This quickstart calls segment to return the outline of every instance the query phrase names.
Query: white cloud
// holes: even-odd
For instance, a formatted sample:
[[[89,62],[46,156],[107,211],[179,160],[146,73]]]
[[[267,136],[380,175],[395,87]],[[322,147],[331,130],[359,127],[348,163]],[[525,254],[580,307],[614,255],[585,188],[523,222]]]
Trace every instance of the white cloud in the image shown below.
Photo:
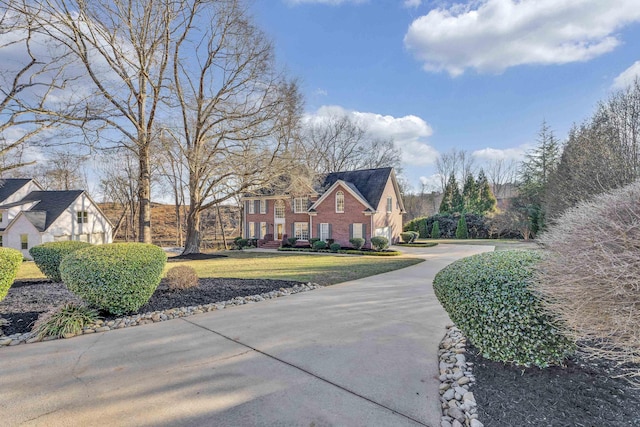
[[[305,119],[310,121],[317,120],[322,120],[323,117],[348,114],[364,126],[371,135],[381,138],[393,138],[395,144],[402,150],[402,162],[411,165],[426,165],[433,164],[438,155],[437,151],[425,141],[433,132],[428,123],[419,117],[412,115],[401,117],[396,117],[367,112],[349,111],[340,106],[323,106],[314,113],[306,115]]]
[[[472,153],[473,156],[480,160],[487,161],[495,160],[516,161],[520,161],[524,160],[525,154],[533,147],[529,144],[524,144],[517,147],[502,149],[491,148],[489,147],[483,149],[477,150]]]
[[[422,4],[422,0],[404,0],[403,3],[403,7],[408,8],[417,8]]]
[[[313,93],[314,95],[319,96],[327,96],[328,94],[328,93],[325,89],[317,88]]]
[[[419,180],[421,185],[424,187],[425,191],[438,191],[442,186],[442,175],[438,174],[434,174],[429,176],[420,176]]]
[[[637,61],[614,79],[613,86],[614,89],[624,89],[632,84],[636,78],[640,79],[640,60]]]
[[[615,32],[630,23],[640,21],[640,8],[637,0],[618,0],[613,3],[600,0],[575,0],[571,1],[543,0],[479,0],[444,8],[433,9],[427,14],[416,19],[410,26],[404,40],[405,45],[424,65],[426,71],[446,71],[452,76],[460,75],[468,69],[474,69],[478,71],[499,73],[510,67],[527,64],[561,64],[579,61],[586,61],[611,51],[621,43]]]

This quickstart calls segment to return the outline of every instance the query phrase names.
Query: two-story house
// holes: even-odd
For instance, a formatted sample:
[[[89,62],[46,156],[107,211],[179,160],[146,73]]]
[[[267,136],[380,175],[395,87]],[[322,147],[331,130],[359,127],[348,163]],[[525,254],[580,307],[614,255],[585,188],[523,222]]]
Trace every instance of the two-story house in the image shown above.
[[[43,191],[37,182],[31,179],[0,179],[0,245],[21,250],[25,258],[31,258],[27,249],[42,243],[55,241],[76,240],[99,244],[112,242],[112,225],[96,204],[84,190],[57,191]]]
[[[396,243],[402,230],[402,215],[405,211],[396,177],[393,168],[372,169],[329,173],[318,190],[298,191],[290,193],[273,191],[264,191],[244,197],[244,238],[259,239],[259,245],[264,245],[273,240],[279,243],[285,236],[298,238],[303,243],[314,237],[325,241],[330,239],[344,247],[350,247],[349,239],[356,237],[363,237],[369,247],[371,236],[383,236]]]

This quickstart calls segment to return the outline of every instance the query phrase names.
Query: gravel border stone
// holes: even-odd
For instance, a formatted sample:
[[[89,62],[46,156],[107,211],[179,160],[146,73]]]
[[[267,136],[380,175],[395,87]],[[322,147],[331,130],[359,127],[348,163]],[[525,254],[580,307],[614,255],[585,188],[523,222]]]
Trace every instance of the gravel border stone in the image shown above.
[[[324,286],[310,282],[306,284],[293,285],[294,286],[260,294],[243,297],[237,297],[230,300],[202,305],[183,307],[137,314],[109,320],[98,320],[95,324],[85,327],[80,335],[89,334],[153,323],[224,309],[230,307],[254,303],[313,290]],[[57,339],[53,337],[48,337],[41,339],[31,332],[20,334],[15,334],[7,336],[0,336],[0,348],[22,344],[26,344]],[[75,334],[67,334],[63,338],[73,338]]]
[[[453,325],[448,325],[446,334],[440,344],[438,354],[439,358],[440,386],[440,397],[442,412],[441,427],[484,427],[478,419],[476,399],[470,389],[475,381],[472,371],[472,363],[466,361],[466,339],[458,328]]]

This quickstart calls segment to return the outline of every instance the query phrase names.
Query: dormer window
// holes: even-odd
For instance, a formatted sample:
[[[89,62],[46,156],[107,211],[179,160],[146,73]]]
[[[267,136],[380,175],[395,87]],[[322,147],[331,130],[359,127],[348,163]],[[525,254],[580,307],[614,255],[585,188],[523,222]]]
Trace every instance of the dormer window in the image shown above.
[[[80,211],[78,212],[77,213],[77,223],[79,224],[88,223],[88,212],[86,211]]]
[[[342,191],[338,191],[335,197],[335,201],[336,213],[344,213],[344,194]]]

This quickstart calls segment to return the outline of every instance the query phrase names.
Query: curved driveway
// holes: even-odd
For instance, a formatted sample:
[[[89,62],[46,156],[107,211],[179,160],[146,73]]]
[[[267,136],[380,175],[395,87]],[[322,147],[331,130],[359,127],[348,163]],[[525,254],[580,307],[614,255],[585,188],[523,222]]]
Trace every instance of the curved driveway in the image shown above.
[[[490,246],[441,245],[432,248],[407,250],[427,261],[408,268],[286,297],[175,320],[62,340],[0,349],[0,425],[83,426],[98,425],[157,426],[161,425],[244,426],[440,426],[437,349],[449,321],[432,292],[432,280],[436,272],[458,258],[494,249]]]

